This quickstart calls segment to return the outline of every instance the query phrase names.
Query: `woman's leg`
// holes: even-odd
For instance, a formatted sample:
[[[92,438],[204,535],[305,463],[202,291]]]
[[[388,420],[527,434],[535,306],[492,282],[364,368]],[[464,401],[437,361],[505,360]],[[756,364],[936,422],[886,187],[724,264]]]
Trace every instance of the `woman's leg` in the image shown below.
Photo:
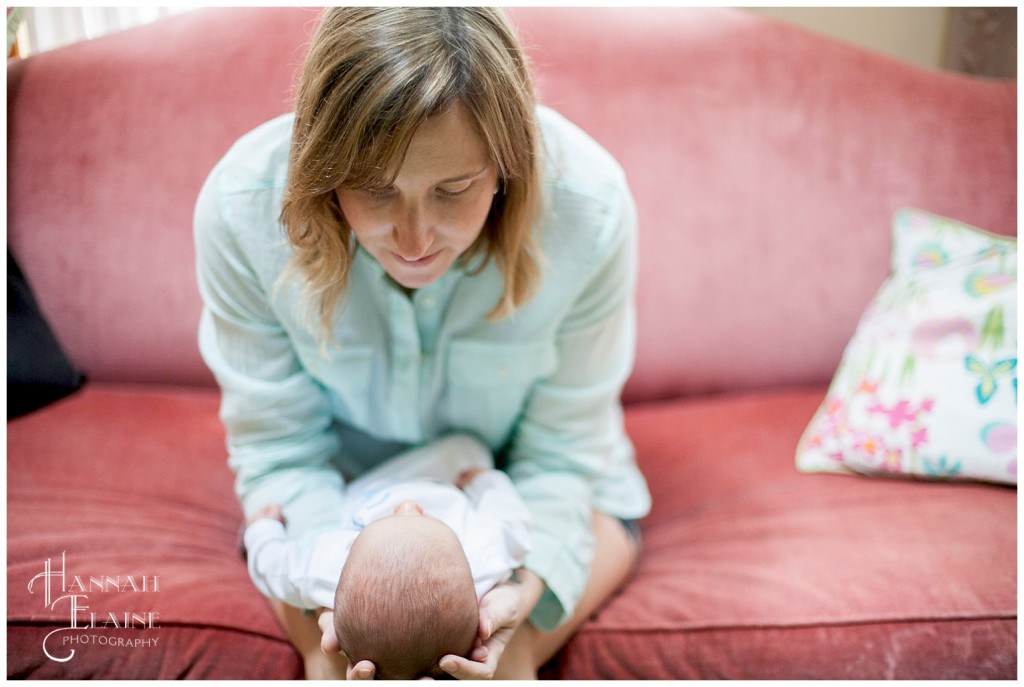
[[[302,658],[304,665],[306,679],[345,679],[347,662],[341,654],[329,656],[321,650],[321,633],[314,615],[304,615],[303,611],[277,600],[270,600],[273,610],[289,639]]]
[[[523,623],[510,641],[503,654],[496,675],[496,679],[535,679],[537,670],[550,659],[565,645],[581,624],[593,615],[631,576],[639,553],[637,545],[620,520],[614,517],[595,511],[592,518],[595,541],[594,557],[590,567],[588,584],[573,615],[568,621],[551,632],[541,632],[528,622]]]

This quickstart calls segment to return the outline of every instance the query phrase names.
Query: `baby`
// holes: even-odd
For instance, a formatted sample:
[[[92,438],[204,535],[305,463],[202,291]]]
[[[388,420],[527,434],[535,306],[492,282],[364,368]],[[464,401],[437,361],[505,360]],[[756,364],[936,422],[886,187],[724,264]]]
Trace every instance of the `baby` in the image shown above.
[[[333,607],[335,630],[342,651],[351,661],[370,660],[375,664],[377,678],[406,679],[447,676],[436,665],[445,654],[469,655],[478,632],[478,598],[521,566],[530,546],[528,511],[505,473],[494,469],[489,451],[476,440],[463,436],[453,436],[393,458],[352,481],[346,488],[346,499],[339,527],[300,541],[288,539],[278,507],[268,507],[253,515],[244,534],[250,575],[258,588],[266,595],[302,608]]]

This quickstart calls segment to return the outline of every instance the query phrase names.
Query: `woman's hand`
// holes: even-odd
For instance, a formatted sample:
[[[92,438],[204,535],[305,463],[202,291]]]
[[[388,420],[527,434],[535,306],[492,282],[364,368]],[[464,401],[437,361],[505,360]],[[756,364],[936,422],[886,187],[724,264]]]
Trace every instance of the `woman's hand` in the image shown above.
[[[543,582],[530,572],[520,569],[510,580],[496,586],[485,594],[480,600],[479,632],[475,647],[468,658],[455,655],[446,655],[440,662],[441,669],[458,679],[480,680],[493,678],[504,650],[520,626],[528,617],[543,591]]]
[[[281,504],[271,504],[260,508],[251,515],[247,520],[247,525],[251,524],[257,520],[262,519],[272,519],[284,523],[285,521],[283,514]]]
[[[462,471],[456,478],[454,484],[458,489],[462,490],[480,474],[484,471],[482,468],[476,467],[478,468],[472,468]]]
[[[543,592],[544,586],[539,577],[521,568],[511,579],[494,587],[481,598],[479,610],[479,627],[475,647],[467,658],[452,654],[441,658],[440,668],[457,679],[481,680],[493,678],[506,646],[533,609]],[[340,647],[334,630],[332,610],[323,610],[317,619],[322,634],[321,648],[326,654],[333,655],[340,653]],[[353,664],[349,661],[345,677],[350,680],[374,680],[376,668],[371,661],[361,660]]]
[[[334,628],[333,621],[333,612],[329,610],[323,610],[317,619],[318,624],[322,633],[321,644],[321,650],[328,655],[335,655],[341,652]],[[375,676],[375,666],[372,662],[365,660],[357,661],[354,665],[347,658],[346,680],[373,680]]]

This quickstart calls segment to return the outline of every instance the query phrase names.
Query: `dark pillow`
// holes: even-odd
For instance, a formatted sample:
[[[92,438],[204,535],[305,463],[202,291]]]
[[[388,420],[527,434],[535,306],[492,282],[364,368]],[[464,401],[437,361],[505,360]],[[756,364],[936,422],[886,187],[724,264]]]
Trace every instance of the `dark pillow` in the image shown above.
[[[29,285],[8,248],[7,263],[8,302],[7,325],[7,416],[9,420],[40,408],[72,393],[80,388],[84,382],[83,374],[74,369],[39,309]]]

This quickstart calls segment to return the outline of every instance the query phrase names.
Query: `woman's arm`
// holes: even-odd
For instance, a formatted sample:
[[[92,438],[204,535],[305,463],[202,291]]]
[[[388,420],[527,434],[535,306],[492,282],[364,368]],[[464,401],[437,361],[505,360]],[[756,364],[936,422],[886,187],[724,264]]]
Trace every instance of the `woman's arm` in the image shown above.
[[[203,358],[216,377],[222,392],[221,417],[227,432],[229,463],[236,474],[236,492],[247,516],[269,503],[282,503],[290,534],[299,534],[317,526],[327,514],[337,514],[341,508],[343,484],[339,472],[329,462],[339,449],[339,441],[331,430],[332,412],[325,393],[300,366],[289,337],[272,312],[266,280],[258,274],[250,251],[271,253],[271,245],[260,245],[260,229],[246,226],[235,217],[235,207],[252,199],[222,182],[223,166],[218,166],[208,179],[198,199],[195,214],[195,236],[198,282],[205,305],[200,325],[199,344]],[[264,218],[276,227],[276,217]]]
[[[607,474],[615,474],[634,461],[632,447],[625,433],[619,395],[632,366],[634,345],[635,210],[624,180],[620,184],[617,205],[613,194],[606,222],[597,233],[596,259],[567,317],[561,323],[556,340],[559,368],[535,387],[513,440],[508,471],[531,513],[533,549],[514,579],[491,590],[481,601],[479,646],[468,659],[450,655],[442,660],[441,667],[459,679],[485,679],[493,677],[509,642],[526,620],[544,633],[570,620],[589,583],[588,573],[593,554],[593,483]],[[615,587],[596,592],[601,599]],[[524,666],[526,673],[538,666]]]
[[[635,285],[636,221],[633,201],[623,177],[601,200],[585,206],[604,222],[595,226],[589,239],[595,243],[593,262],[580,278],[582,288],[559,328],[556,340],[558,368],[534,388],[522,419],[514,435],[507,470],[531,512],[533,547],[524,566],[542,579],[546,585],[540,601],[530,616],[534,625],[547,632],[566,620],[572,613],[586,585],[594,541],[591,525],[595,480],[618,472],[634,460],[632,448],[624,428],[619,394],[632,368],[635,344]],[[550,270],[559,268],[552,257]]]

